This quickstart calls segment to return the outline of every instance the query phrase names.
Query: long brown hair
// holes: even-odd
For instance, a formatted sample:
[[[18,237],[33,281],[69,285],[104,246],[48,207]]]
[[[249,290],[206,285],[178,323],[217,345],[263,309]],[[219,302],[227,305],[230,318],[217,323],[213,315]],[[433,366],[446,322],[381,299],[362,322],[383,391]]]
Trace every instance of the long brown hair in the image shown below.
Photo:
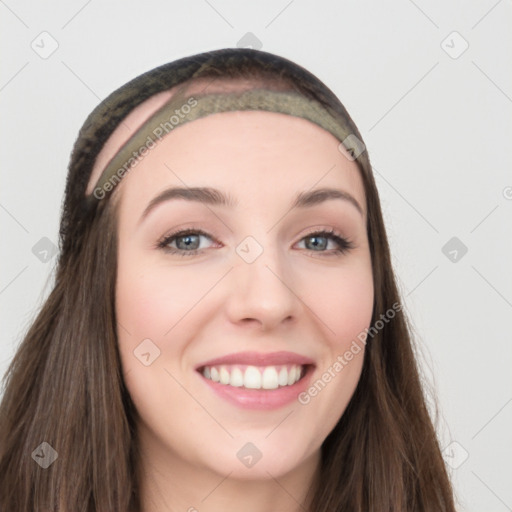
[[[129,112],[152,95],[196,78],[248,79],[280,83],[315,100],[348,122],[354,135],[364,140],[336,95],[311,73],[289,60],[265,52],[247,49],[222,49],[181,59],[147,72],[116,90],[90,114],[79,134],[71,156],[60,228],[60,253],[53,290],[20,345],[3,380],[4,392],[0,408],[0,510],[22,512],[48,511],[81,512],[137,512],[141,507],[138,493],[136,411],[123,380],[117,343],[115,301],[117,247],[116,196],[95,202],[85,201],[85,192],[95,158],[112,132]],[[416,511],[454,512],[452,489],[427,407],[406,316],[403,310],[367,341],[362,373],[356,390],[342,417],[322,445],[322,462],[313,492],[311,512]],[[375,294],[372,325],[395,304],[400,303],[379,198],[366,150],[356,160],[365,188],[367,204],[367,233],[370,247]],[[49,452],[48,444],[59,455],[54,463],[45,469],[35,462],[34,451]]]

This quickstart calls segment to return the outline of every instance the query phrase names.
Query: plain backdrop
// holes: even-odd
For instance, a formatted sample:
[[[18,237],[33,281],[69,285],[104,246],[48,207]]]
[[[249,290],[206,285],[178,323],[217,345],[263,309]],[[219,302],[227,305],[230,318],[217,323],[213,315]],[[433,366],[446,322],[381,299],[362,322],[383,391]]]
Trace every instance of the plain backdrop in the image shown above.
[[[440,440],[459,498],[459,511],[512,511],[512,387],[511,382],[512,342],[509,327],[512,308],[512,214],[512,30],[512,2],[489,0],[459,2],[412,0],[342,2],[291,0],[248,2],[222,0],[166,1],[55,1],[1,0],[0,5],[0,39],[2,47],[0,89],[1,190],[0,195],[1,256],[0,279],[1,332],[0,341],[0,375],[4,374],[26,329],[51,287],[60,210],[70,152],[80,127],[90,111],[113,90],[144,71],[180,57],[224,47],[249,46],[282,55],[309,69],[328,85],[347,107],[365,139],[374,169],[401,291],[422,354],[421,364],[438,397]]]

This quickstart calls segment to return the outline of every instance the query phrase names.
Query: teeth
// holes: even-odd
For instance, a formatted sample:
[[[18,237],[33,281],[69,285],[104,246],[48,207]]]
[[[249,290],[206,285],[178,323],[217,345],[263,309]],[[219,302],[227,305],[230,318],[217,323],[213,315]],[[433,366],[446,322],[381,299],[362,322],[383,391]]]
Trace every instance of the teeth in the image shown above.
[[[220,383],[223,384],[229,384],[230,380],[230,375],[228,371],[227,371],[225,367],[221,367],[220,370],[219,375],[220,373]]]
[[[296,379],[297,375],[296,367],[294,365],[288,373],[288,385],[290,385],[294,383],[294,382],[299,379]],[[299,372],[300,374],[300,371]]]
[[[265,389],[274,389],[278,388],[278,375],[277,371],[275,367],[266,367],[263,372],[262,377],[262,387]]]
[[[288,384],[288,372],[286,368],[282,368],[279,373],[278,376],[278,382],[279,386],[284,386]]]
[[[261,381],[261,376],[260,372],[257,368],[253,366],[249,366],[246,370],[244,376],[244,387],[251,389],[260,389],[262,384]]]
[[[227,383],[233,386],[238,387],[242,387],[244,384],[244,376],[242,372],[239,368],[234,368],[231,373],[230,377],[230,381]]]
[[[223,365],[218,367],[214,366],[210,367],[204,367],[201,374],[206,378],[219,383],[236,387],[243,387],[249,389],[263,389],[270,390],[285,386],[291,386],[301,378],[302,374],[302,365],[284,365],[261,367],[251,366]]]

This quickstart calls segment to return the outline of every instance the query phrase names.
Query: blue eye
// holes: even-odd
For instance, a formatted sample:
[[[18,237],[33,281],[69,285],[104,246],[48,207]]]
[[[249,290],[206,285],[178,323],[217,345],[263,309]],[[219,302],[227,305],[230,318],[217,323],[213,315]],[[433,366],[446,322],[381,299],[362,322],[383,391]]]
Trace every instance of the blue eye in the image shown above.
[[[169,235],[163,238],[156,246],[168,253],[183,256],[191,256],[199,254],[205,250],[199,248],[201,237],[207,238],[212,241],[214,239],[209,234],[199,229],[186,229]],[[338,234],[333,230],[324,230],[311,232],[299,241],[306,241],[306,250],[313,252],[319,253],[323,256],[333,256],[346,253],[355,246],[352,242]],[[329,250],[325,250],[330,241],[334,242],[336,248]],[[175,244],[174,248],[171,244]]]
[[[198,248],[200,244],[200,238],[204,237],[212,240],[212,237],[202,230],[196,229],[188,229],[166,236],[158,245],[158,247],[172,254],[177,254],[183,256],[195,255],[201,252],[203,250]],[[169,246],[171,243],[175,243],[176,247]]]
[[[315,248],[326,249],[328,245],[329,241],[333,241],[338,247],[331,250],[336,254],[343,254],[354,248],[354,244],[349,240],[339,235],[333,230],[325,230],[323,231],[310,233],[304,237],[301,241],[305,240],[308,247],[308,241],[314,241],[309,246]],[[306,247],[306,248],[315,252],[325,252],[326,257],[334,254],[331,252],[322,250],[320,251]]]

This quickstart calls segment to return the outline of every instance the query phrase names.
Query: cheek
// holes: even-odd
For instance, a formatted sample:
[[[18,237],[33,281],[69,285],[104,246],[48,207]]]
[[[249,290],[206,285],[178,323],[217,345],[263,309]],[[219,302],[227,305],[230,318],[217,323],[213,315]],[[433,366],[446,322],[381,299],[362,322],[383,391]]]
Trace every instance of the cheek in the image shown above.
[[[187,312],[204,293],[204,283],[199,279],[192,279],[189,272],[178,271],[170,272],[168,268],[164,268],[160,265],[155,265],[150,262],[141,262],[126,260],[119,263],[116,293],[116,308],[119,322],[136,337],[162,339],[167,332],[185,316]]]
[[[343,414],[358,384],[364,360],[365,346],[360,336],[370,325],[373,310],[374,290],[371,268],[369,261],[360,265],[349,265],[334,276],[324,277],[319,276],[316,281],[318,285],[309,300],[317,305],[314,311],[324,327],[326,350],[315,377],[306,391],[298,396],[298,401],[305,409],[311,417],[322,418],[322,422],[316,421],[314,427],[317,438],[324,439],[332,430]]]
[[[315,286],[308,300],[310,304],[316,305],[314,311],[323,323],[332,346],[341,349],[348,345],[365,329],[370,325],[373,309],[374,293],[372,272],[369,265],[348,266],[335,276],[331,275],[324,277],[319,276],[315,281]]]
[[[164,347],[165,334],[179,319],[175,318],[179,313],[179,302],[183,300],[183,295],[176,294],[175,290],[179,283],[169,281],[162,272],[157,272],[149,265],[143,265],[134,257],[129,258],[125,256],[119,258],[116,288],[116,310],[118,325],[118,343],[125,375],[129,375],[129,384],[132,388],[131,393],[137,394],[138,386],[143,384],[149,375],[154,378],[155,369],[164,364],[164,358],[172,356],[169,352],[169,347]],[[150,352],[151,365],[147,367],[143,366],[144,360],[139,358],[149,357],[141,355]],[[173,345],[172,350],[179,350],[179,346]]]

